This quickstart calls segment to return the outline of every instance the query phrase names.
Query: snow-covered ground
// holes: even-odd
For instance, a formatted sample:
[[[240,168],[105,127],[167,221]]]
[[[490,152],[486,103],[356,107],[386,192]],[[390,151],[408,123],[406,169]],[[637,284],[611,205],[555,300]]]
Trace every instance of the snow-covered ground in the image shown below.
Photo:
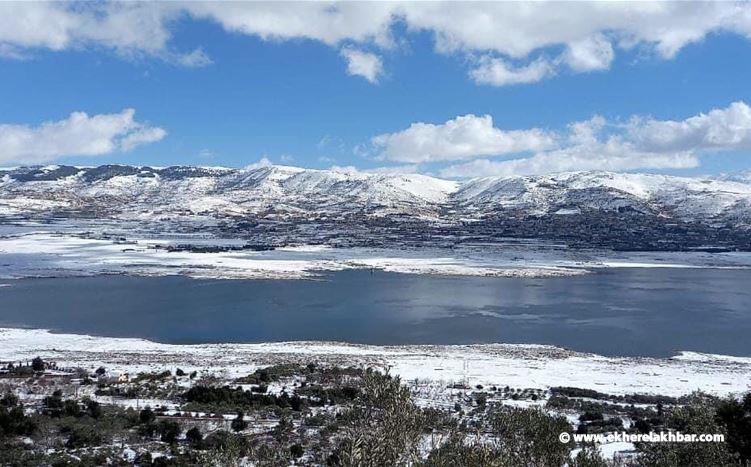
[[[129,238],[125,242],[39,228],[27,229],[0,237],[0,258],[4,267],[0,270],[0,279],[14,279],[28,277],[50,277],[107,274],[159,275],[178,274],[198,278],[259,279],[290,279],[311,278],[323,272],[347,269],[374,269],[400,273],[508,277],[546,277],[579,275],[597,268],[617,267],[726,268],[751,268],[751,253],[626,253],[595,250],[573,250],[551,246],[467,246],[452,249],[426,248],[415,249],[331,248],[319,246],[298,246],[266,251],[239,250],[218,252],[168,251],[163,247],[176,243],[188,243],[196,245],[222,245],[243,243],[216,239],[180,239]]]
[[[67,334],[55,334],[45,330],[0,328],[0,361],[27,361],[37,356],[56,362],[60,367],[77,366],[93,369],[103,365],[111,372],[134,373],[168,369],[199,370],[225,374],[229,377],[245,375],[262,366],[288,362],[318,362],[344,366],[365,365],[389,370],[407,380],[415,379],[450,382],[464,381],[471,386],[478,384],[543,389],[555,386],[573,386],[613,394],[643,393],[678,396],[698,390],[720,395],[751,391],[751,358],[733,357],[683,352],[672,358],[614,358],[575,352],[551,346],[494,344],[489,345],[439,346],[374,346],[324,342],[289,342],[283,343],[175,345],[157,343],[141,339],[97,337]]]

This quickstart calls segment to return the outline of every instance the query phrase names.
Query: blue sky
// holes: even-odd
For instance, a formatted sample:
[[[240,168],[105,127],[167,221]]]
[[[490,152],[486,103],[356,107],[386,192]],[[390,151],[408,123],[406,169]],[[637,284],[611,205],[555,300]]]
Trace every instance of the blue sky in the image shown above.
[[[269,38],[255,22],[239,33],[219,11],[207,17],[195,12],[165,19],[156,25],[167,38],[160,44],[133,44],[122,38],[102,40],[94,33],[78,38],[72,30],[60,46],[47,37],[29,39],[23,30],[0,33],[0,165],[47,163],[90,165],[114,163],[145,165],[219,165],[241,167],[266,159],[274,163],[311,167],[352,166],[364,170],[388,167],[454,177],[534,173],[595,168],[690,174],[729,172],[751,169],[751,86],[751,40],[741,25],[728,25],[726,17],[697,26],[700,34],[668,53],[661,49],[668,39],[649,37],[625,46],[626,38],[642,33],[609,27],[606,20],[602,27],[584,27],[581,38],[605,38],[610,55],[593,65],[577,65],[569,58],[580,38],[534,38],[540,45],[520,52],[504,38],[477,38],[453,32],[464,43],[449,51],[441,42],[442,27],[413,26],[419,20],[403,19],[387,23],[390,45],[375,34],[364,38],[345,33],[332,39],[311,31],[277,31]],[[88,118],[118,114],[134,108],[132,120],[119,120],[121,126],[103,136],[87,126],[80,130],[65,122],[73,112],[85,112]],[[347,50],[364,56],[365,68],[348,72]],[[52,13],[83,14],[62,4],[54,4],[45,21],[60,22]],[[586,143],[571,128],[577,122],[585,122]],[[472,74],[486,64],[505,66],[486,69],[483,80]],[[106,139],[92,148],[75,138]],[[196,50],[200,64],[180,62]],[[51,135],[43,130],[45,124],[63,128]],[[105,13],[114,17],[124,9],[114,7]],[[151,13],[141,4],[137,17]],[[123,143],[128,135],[137,135],[132,144]],[[19,140],[36,150],[19,149]],[[352,22],[369,18],[366,10]],[[23,15],[22,4],[10,16]]]

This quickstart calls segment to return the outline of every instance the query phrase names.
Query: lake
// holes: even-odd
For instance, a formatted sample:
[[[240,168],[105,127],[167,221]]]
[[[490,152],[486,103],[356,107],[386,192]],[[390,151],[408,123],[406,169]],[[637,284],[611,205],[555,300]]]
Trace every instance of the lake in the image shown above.
[[[751,357],[751,269],[669,269],[625,268],[603,270],[584,276],[537,279],[527,278],[458,277],[426,276],[352,270],[330,273],[321,280],[199,280],[176,276],[151,277],[107,276],[0,281],[11,286],[0,287],[0,326],[46,328],[59,332],[124,337],[139,337],[166,343],[244,342],[303,340],[324,340],[374,344],[421,344],[526,343],[548,344],[607,355],[672,356],[678,349]]]

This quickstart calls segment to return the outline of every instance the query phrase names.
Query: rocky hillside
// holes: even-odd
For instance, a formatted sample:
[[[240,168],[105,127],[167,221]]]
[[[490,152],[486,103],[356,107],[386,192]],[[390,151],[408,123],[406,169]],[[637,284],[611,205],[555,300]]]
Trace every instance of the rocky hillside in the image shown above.
[[[572,214],[592,210],[610,212],[629,210],[689,221],[727,222],[740,227],[749,225],[751,217],[751,181],[745,176],[716,179],[683,178],[660,175],[598,172],[578,172],[541,176],[475,179],[462,183],[415,174],[373,174],[350,171],[313,170],[282,166],[270,166],[247,169],[207,168],[187,166],[160,168],[109,165],[91,168],[60,166],[0,170],[0,214],[29,215],[58,213],[115,216],[134,215],[202,215],[229,217],[261,215],[298,216],[344,216],[352,214],[386,215],[395,214],[450,221],[456,218],[480,218],[508,210],[520,211],[536,216],[551,214]]]

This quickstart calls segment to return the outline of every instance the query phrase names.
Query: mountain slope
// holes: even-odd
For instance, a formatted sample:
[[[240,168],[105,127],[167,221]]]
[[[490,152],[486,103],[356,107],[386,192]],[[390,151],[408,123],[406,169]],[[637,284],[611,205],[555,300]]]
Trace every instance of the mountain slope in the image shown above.
[[[235,215],[256,214],[271,211],[287,213],[334,214],[364,212],[387,214],[433,215],[449,201],[449,197],[457,188],[457,183],[416,174],[399,175],[300,169],[295,167],[271,166],[244,170],[217,168],[171,167],[164,169],[124,166],[106,166],[87,168],[49,166],[41,168],[7,170],[0,172],[0,209],[10,212],[32,212],[50,210],[84,210],[116,213],[137,212],[187,212],[196,214]]]
[[[459,205],[483,211],[491,210],[499,207],[521,209],[540,214],[570,208],[602,210],[620,210],[627,209],[673,216],[686,220],[706,220],[720,216],[742,217],[748,213],[751,207],[751,183],[724,180],[691,178],[649,174],[636,174],[601,172],[572,172],[544,176],[476,179],[466,183],[455,193],[454,199]]]
[[[415,174],[375,174],[352,171],[315,170],[281,166],[269,166],[244,169],[186,167],[157,168],[110,165],[91,168],[60,166],[0,170],[0,213],[20,215],[59,213],[66,215],[85,213],[89,216],[176,215],[207,215],[221,217],[263,215],[323,217],[363,214],[380,216],[392,214],[442,220],[493,215],[509,210],[520,211],[532,216],[589,212],[635,212],[686,221],[709,222],[726,222],[739,227],[747,227],[751,222],[751,180],[745,177],[715,179],[601,172],[575,172],[541,176],[476,179],[461,183]]]

